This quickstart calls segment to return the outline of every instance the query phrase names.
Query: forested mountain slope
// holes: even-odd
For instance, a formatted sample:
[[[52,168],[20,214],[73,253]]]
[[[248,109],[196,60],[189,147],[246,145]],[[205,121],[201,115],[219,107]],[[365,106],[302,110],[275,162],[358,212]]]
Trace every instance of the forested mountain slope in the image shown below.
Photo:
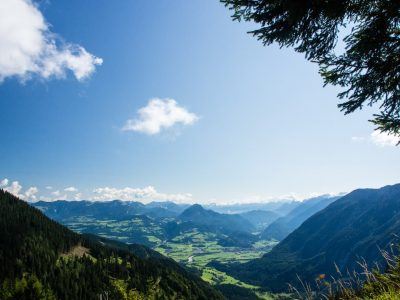
[[[31,204],[35,207],[38,208],[49,217],[57,221],[64,222],[69,219],[74,218],[78,216],[94,218],[99,220],[112,218],[117,220],[127,218],[138,215],[144,215],[155,218],[175,217],[185,209],[186,205],[179,205],[169,202],[162,203],[158,202],[153,202],[146,205],[140,202],[115,200],[111,201],[100,201],[96,202],[83,200],[79,201],[73,201],[59,200],[51,202],[40,201]]]
[[[224,232],[244,232],[251,233],[256,228],[247,220],[238,214],[222,214],[215,212],[211,210],[205,209],[199,204],[194,204],[185,210],[179,215],[178,219],[184,221],[193,223],[197,225],[207,226],[211,228],[219,229]]]
[[[200,279],[188,273],[174,262],[142,246],[105,246],[105,241],[100,241],[77,234],[43,215],[40,211],[32,207],[25,202],[0,189],[0,299],[98,299],[102,294],[103,298],[116,299],[223,299],[221,295]]]
[[[244,218],[252,224],[257,230],[261,230],[267,227],[268,226],[280,217],[280,215],[272,211],[256,210],[250,210],[252,211],[245,212],[240,214],[240,216]]]
[[[271,239],[282,240],[286,237],[298,227],[306,220],[314,214],[319,211],[323,209],[331,203],[335,201],[341,197],[335,197],[328,195],[323,195],[314,198],[308,199],[303,202],[298,206],[291,211],[287,215],[277,219],[266,227],[264,231],[260,234],[262,239]]]
[[[371,267],[377,262],[383,264],[380,248],[388,250],[398,243],[398,236],[400,232],[400,184],[388,186],[379,189],[362,189],[356,190],[342,197],[308,219],[297,229],[262,258],[253,260],[245,264],[233,266],[227,270],[226,266],[216,266],[223,269],[242,280],[263,286],[271,290],[280,291],[287,289],[287,283],[298,284],[297,274],[304,281],[312,283],[316,278],[322,274],[328,279],[331,275],[337,275],[335,264],[342,274],[359,268],[358,262],[363,258]]]

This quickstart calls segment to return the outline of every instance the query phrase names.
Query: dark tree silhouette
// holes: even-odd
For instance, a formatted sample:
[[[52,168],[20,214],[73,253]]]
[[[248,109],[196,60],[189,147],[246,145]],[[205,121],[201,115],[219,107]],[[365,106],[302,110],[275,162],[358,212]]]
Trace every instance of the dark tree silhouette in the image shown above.
[[[338,105],[345,114],[349,114],[368,105],[379,104],[380,113],[374,115],[372,121],[380,131],[395,135],[400,137],[400,1],[390,0],[237,0],[221,0],[228,8],[234,11],[232,18],[238,21],[244,20],[257,24],[259,28],[250,32],[266,45],[276,42],[282,47],[294,47],[296,51],[303,53],[308,60],[318,63],[320,68],[320,73],[324,79],[325,85],[330,84],[343,88],[338,97],[344,101]],[[339,54],[336,47],[340,30],[348,26],[351,32],[344,38],[345,50]]]

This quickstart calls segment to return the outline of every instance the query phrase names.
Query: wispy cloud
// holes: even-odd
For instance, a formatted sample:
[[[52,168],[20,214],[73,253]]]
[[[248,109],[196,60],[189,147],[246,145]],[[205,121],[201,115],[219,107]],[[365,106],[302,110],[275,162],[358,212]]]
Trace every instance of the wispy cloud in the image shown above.
[[[193,202],[193,197],[190,193],[182,194],[167,194],[158,192],[153,186],[147,186],[149,187],[139,188],[126,187],[121,189],[109,187],[98,188],[93,191],[94,195],[90,200],[112,200],[116,199],[128,201],[139,201],[145,203],[153,201],[171,201],[185,203],[189,203]]]
[[[78,190],[78,189],[72,186],[70,187],[68,187],[64,189],[64,191],[69,192],[77,192]]]
[[[17,77],[23,80],[27,80],[34,75],[44,78],[54,77],[59,78],[65,77],[67,70],[71,71],[78,80],[82,80],[88,77],[95,71],[96,65],[102,65],[102,59],[95,56],[86,51],[82,46],[64,42],[55,34],[49,30],[49,26],[42,14],[34,3],[30,0],[0,0],[0,82],[9,77]]]
[[[9,181],[7,178],[4,178],[4,179],[0,181],[0,187],[4,187],[8,185]]]
[[[67,198],[68,198],[66,193],[64,193],[62,194],[60,190],[56,190],[50,193],[50,196],[47,196],[47,198],[50,199],[46,201],[57,200],[67,200]]]
[[[10,182],[9,179],[5,178],[1,180],[0,181],[0,187],[3,189],[24,200],[30,200],[34,201],[38,200],[36,195],[39,191],[38,187],[33,186],[28,188],[28,189],[23,192],[23,188],[19,181],[14,181]]]
[[[391,146],[395,146],[400,142],[400,138],[396,136],[392,135],[389,134],[384,132],[374,131],[371,135],[370,137],[372,142],[377,145],[381,147]]]
[[[5,186],[4,189],[10,193],[14,194],[16,196],[21,197],[20,192],[22,189],[22,187],[18,181],[14,181],[9,185]]]
[[[173,99],[165,99],[155,98],[150,100],[146,106],[139,109],[137,118],[127,120],[122,130],[127,131],[135,131],[150,135],[154,135],[160,133],[162,130],[170,128],[177,124],[188,125],[194,124],[199,118],[196,114],[190,112],[183,107],[179,106],[177,102]]]
[[[29,188],[28,188],[26,192],[24,194],[24,199],[35,201],[37,200],[37,199],[36,195],[39,191],[37,187],[31,187]]]
[[[363,142],[371,143],[380,147],[395,147],[400,141],[400,137],[376,130],[366,137],[364,136],[353,136],[351,139],[352,142],[359,143],[365,143]]]
[[[193,195],[189,193],[162,193],[158,191],[153,186],[149,186],[141,188],[131,187],[118,188],[114,187],[99,187],[89,191],[83,192],[79,192],[77,188],[73,186],[67,187],[63,189],[48,189],[49,186],[45,186],[40,193],[39,190],[35,185],[25,190],[19,181],[11,181],[5,177],[4,179],[0,180],[0,188],[5,190],[26,201],[34,201],[41,200],[45,201],[66,200],[81,200],[104,201],[117,200],[115,199],[126,201],[138,201],[143,203],[147,203],[153,201],[172,201],[182,203],[193,203],[194,201]]]

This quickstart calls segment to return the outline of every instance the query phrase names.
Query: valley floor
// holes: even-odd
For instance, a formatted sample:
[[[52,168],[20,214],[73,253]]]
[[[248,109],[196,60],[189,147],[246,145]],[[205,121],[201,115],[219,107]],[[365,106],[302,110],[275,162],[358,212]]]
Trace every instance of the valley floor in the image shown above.
[[[243,263],[255,258],[258,258],[271,249],[277,243],[274,241],[261,241],[254,244],[252,248],[223,247],[216,242],[212,233],[203,233],[196,231],[192,231],[168,241],[164,242],[155,248],[155,250],[190,268],[195,268],[200,272],[202,279],[214,285],[223,285],[228,284],[237,286],[245,289],[249,289],[255,292],[260,299],[274,299],[271,294],[260,291],[259,287],[247,284],[236,279],[223,272],[217,270],[209,265],[210,262],[215,261],[222,263]]]
[[[151,222],[145,224],[141,218],[122,221],[108,220],[101,221],[78,217],[68,222],[63,223],[77,232],[89,233],[93,233],[102,237],[116,240],[127,243],[142,243],[166,256],[171,258],[195,272],[204,280],[216,286],[225,285],[232,285],[244,289],[252,291],[260,299],[274,299],[275,295],[262,291],[258,286],[250,285],[212,267],[209,263],[215,261],[221,263],[243,263],[261,256],[272,249],[278,242],[270,239],[270,241],[265,240],[257,241],[249,247],[243,247],[223,246],[218,243],[216,235],[210,232],[202,232],[196,229],[188,231],[171,239],[165,239],[160,233],[161,231],[160,224]]]

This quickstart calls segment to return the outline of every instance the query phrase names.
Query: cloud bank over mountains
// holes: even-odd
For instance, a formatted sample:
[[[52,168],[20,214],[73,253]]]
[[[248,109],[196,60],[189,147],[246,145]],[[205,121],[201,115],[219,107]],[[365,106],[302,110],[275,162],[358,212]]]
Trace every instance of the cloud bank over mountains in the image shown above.
[[[72,72],[77,80],[81,81],[87,78],[95,71],[96,67],[102,64],[103,60],[90,53],[80,45],[64,42],[62,38],[49,30],[50,26],[47,22],[35,3],[30,0],[0,0],[0,82],[9,77],[15,77],[24,81],[36,76],[46,79],[51,78],[65,78],[67,71]]]
[[[5,190],[26,201],[33,201],[78,200],[105,201],[117,200],[116,199],[124,201],[138,201],[144,203],[148,203],[152,201],[172,201],[178,203],[193,203],[194,201],[193,195],[189,193],[183,193],[171,194],[158,192],[155,187],[149,186],[142,188],[138,188],[126,187],[122,188],[108,187],[99,187],[85,193],[81,192],[78,188],[72,186],[56,189],[51,186],[47,186],[40,190],[37,186],[32,186],[24,190],[23,186],[17,181],[11,181],[5,177],[3,180],[0,180],[0,188]]]
[[[100,201],[104,201],[108,200],[117,199],[127,201],[139,201],[145,203],[153,201],[171,201],[179,203],[189,203],[193,202],[193,197],[190,193],[182,194],[167,194],[158,192],[153,186],[149,186],[142,188],[136,188],[126,187],[121,189],[108,187],[98,188],[93,191],[94,194],[91,198],[91,200]]]
[[[65,200],[72,201],[84,200],[93,201],[110,201],[114,200],[129,201],[136,201],[146,204],[153,201],[161,202],[166,201],[170,201],[183,204],[191,204],[198,203],[210,205],[232,205],[277,202],[284,202],[299,201],[323,195],[337,196],[345,193],[320,193],[316,192],[299,194],[293,193],[277,196],[263,197],[255,195],[241,198],[223,199],[217,199],[213,198],[203,201],[199,201],[192,193],[166,193],[160,192],[152,185],[141,188],[133,187],[125,187],[121,188],[113,187],[99,187],[92,189],[81,190],[74,186],[68,186],[61,188],[57,188],[47,185],[40,189],[36,186],[31,186],[25,190],[19,181],[12,181],[5,178],[0,181],[0,189],[3,189],[28,202]]]
[[[36,195],[39,191],[37,187],[32,186],[27,189],[23,192],[22,193],[22,188],[21,184],[17,181],[13,181],[11,182],[6,178],[0,181],[0,188],[5,190],[24,200],[36,201],[37,200],[37,196]]]

